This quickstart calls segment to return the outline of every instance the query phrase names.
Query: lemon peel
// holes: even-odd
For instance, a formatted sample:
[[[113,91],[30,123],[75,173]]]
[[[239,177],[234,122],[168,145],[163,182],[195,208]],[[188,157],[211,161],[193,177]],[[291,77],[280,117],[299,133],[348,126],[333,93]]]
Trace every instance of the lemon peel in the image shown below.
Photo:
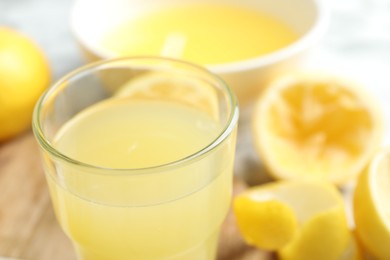
[[[294,236],[297,230],[297,221],[295,215],[289,206],[277,200],[259,201],[255,201],[245,196],[241,196],[236,199],[234,203],[234,208],[239,228],[246,241],[250,244],[266,250],[278,250],[287,244]]]
[[[352,256],[356,259],[360,259],[354,243],[352,233],[348,225],[343,198],[335,186],[329,183],[316,181],[278,181],[253,187],[238,195],[234,200],[234,211],[239,229],[246,242],[262,249],[276,251],[281,260],[306,260],[319,259],[333,260],[347,259]]]

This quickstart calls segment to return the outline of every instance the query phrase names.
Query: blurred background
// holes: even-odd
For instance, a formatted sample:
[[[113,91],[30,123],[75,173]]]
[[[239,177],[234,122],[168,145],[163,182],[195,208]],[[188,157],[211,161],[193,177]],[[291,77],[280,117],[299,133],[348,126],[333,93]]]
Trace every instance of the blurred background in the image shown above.
[[[314,67],[320,66],[331,70],[342,71],[356,79],[364,82],[370,90],[382,100],[386,111],[390,111],[390,106],[386,100],[390,95],[389,87],[390,83],[388,72],[390,68],[390,0],[329,0],[324,1],[330,12],[330,21],[327,34],[309,60],[309,66]],[[50,62],[54,81],[68,72],[83,64],[83,59],[70,30],[69,21],[70,12],[74,0],[0,0],[0,25],[5,25],[23,32],[34,39],[44,51]],[[390,116],[386,114],[386,118],[390,120]]]
[[[390,4],[390,0],[323,0],[328,7],[330,14],[330,18],[328,32],[312,54],[307,63],[307,68],[319,68],[327,70],[340,72],[351,78],[363,83],[366,87],[378,100],[384,111],[387,125],[390,121]],[[70,12],[74,1],[68,0],[0,0],[0,26],[7,26],[22,32],[34,40],[41,48],[48,58],[52,72],[52,83],[67,73],[84,64],[83,58],[70,30],[69,21]],[[236,172],[247,172],[242,167],[251,167],[251,157],[254,162],[257,158],[250,149],[250,139],[240,138],[238,146],[237,160],[247,160],[241,164],[236,164]],[[385,144],[390,144],[390,136],[388,132],[385,140]]]
[[[66,73],[82,64],[81,56],[72,37],[69,26],[69,18],[71,7],[74,1],[66,0],[0,0],[0,25],[5,25],[25,33],[29,36],[34,39],[37,44],[43,49],[51,65],[54,81]]]
[[[356,66],[358,70],[363,70],[365,74],[373,75],[370,79],[375,80],[370,88],[389,81],[380,73],[390,68],[390,0],[326,0],[330,13],[330,21],[328,33],[317,50],[323,55],[314,57],[312,62],[334,66]],[[69,16],[74,0],[0,0],[0,25],[6,25],[21,31],[33,38],[44,50],[52,65],[54,80],[73,69],[83,64],[83,60],[71,33],[69,25]]]

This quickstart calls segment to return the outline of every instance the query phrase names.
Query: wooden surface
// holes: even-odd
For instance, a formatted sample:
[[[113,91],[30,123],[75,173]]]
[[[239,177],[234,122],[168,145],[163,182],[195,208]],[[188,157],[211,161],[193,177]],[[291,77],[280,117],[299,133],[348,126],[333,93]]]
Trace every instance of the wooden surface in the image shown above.
[[[29,260],[72,260],[76,259],[73,249],[69,241],[59,227],[54,216],[41,164],[38,146],[31,132],[28,132],[18,137],[5,143],[0,143],[0,256],[5,256]],[[233,215],[231,211],[222,228],[218,256],[218,260],[252,260],[271,259],[270,255],[245,245],[238,233]],[[245,185],[241,182],[236,180],[234,184],[235,192],[245,189]]]

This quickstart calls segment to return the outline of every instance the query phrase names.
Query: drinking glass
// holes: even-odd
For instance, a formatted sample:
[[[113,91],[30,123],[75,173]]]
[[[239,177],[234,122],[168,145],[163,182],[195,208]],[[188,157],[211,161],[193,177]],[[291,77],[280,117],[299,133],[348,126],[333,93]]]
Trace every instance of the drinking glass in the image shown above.
[[[177,60],[155,57],[128,57],[97,62],[85,66],[65,76],[45,92],[37,103],[33,117],[33,131],[41,149],[46,178],[57,219],[63,230],[71,240],[80,259],[87,260],[116,260],[181,259],[190,260],[215,259],[220,228],[230,206],[232,187],[232,177],[238,116],[238,107],[235,96],[227,85],[217,76],[198,66]]]

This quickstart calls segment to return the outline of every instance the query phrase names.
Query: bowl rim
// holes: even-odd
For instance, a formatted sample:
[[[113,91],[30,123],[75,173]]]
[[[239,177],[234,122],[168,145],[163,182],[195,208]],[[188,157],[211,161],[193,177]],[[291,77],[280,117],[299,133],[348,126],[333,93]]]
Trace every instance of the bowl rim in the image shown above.
[[[325,34],[329,25],[329,9],[324,0],[309,0],[316,10],[316,15],[312,24],[310,25],[308,30],[295,41],[287,46],[271,53],[248,59],[221,64],[205,64],[202,65],[215,73],[222,74],[228,74],[238,72],[253,70],[260,67],[264,67],[281,62],[301,53],[318,43]],[[76,16],[77,11],[83,1],[77,0],[73,6],[70,17],[70,23],[71,31],[76,40],[82,47],[87,49],[98,57],[103,59],[116,57],[119,56],[97,45],[93,44],[81,34],[78,28],[76,20],[78,19]]]

